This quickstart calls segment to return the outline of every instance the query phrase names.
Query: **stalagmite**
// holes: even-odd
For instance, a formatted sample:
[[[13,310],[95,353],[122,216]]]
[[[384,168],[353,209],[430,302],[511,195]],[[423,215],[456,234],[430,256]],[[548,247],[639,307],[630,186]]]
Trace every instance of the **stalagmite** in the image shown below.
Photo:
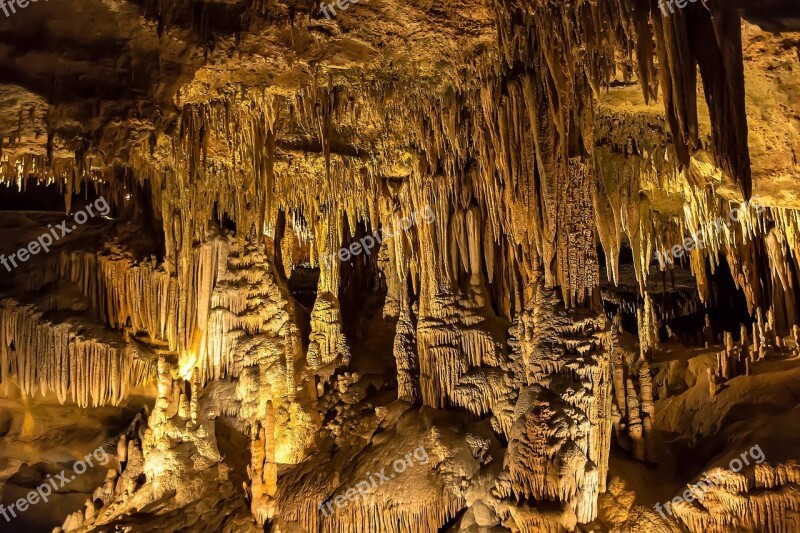
[[[654,441],[654,437],[651,433],[653,426],[653,420],[655,416],[655,405],[653,397],[652,377],[649,365],[644,361],[639,368],[639,378],[641,402],[641,412],[643,428],[643,436],[645,443],[645,459],[648,461],[655,461]]]
[[[644,294],[644,305],[637,311],[637,316],[640,345],[640,359],[646,360],[650,351],[658,346],[659,342],[659,327],[658,320],[655,314],[651,298],[649,294]]]
[[[608,466],[608,441],[611,435],[611,383],[609,354],[610,342],[604,319],[587,313],[571,315],[558,305],[556,294],[540,285],[536,290],[534,317],[535,335],[523,349],[529,385],[520,393],[515,412],[516,421],[512,430],[505,464],[509,475],[509,487],[498,489],[503,497],[513,496],[518,499],[535,498],[565,503],[579,522],[590,521],[596,514],[596,497],[602,486]],[[583,394],[558,396],[576,382],[584,389]]]
[[[420,399],[419,366],[415,343],[415,331],[413,314],[406,291],[402,291],[398,318],[393,348],[397,364],[398,380],[398,398],[414,403]]]
[[[716,372],[716,376],[723,382],[740,375],[750,375],[752,366],[755,361],[756,350],[751,348],[748,342],[746,329],[743,324],[740,329],[741,340],[738,345],[734,344],[732,334],[726,331],[724,334],[724,350],[717,353]]]
[[[707,348],[711,346],[714,342],[714,334],[711,325],[709,316],[706,313],[705,318],[705,324],[703,328],[703,334],[705,346]]]
[[[346,366],[350,357],[350,351],[345,338],[341,331],[341,313],[339,305],[338,292],[340,265],[339,245],[341,238],[340,220],[337,221],[338,211],[331,209],[330,213],[320,223],[318,250],[319,254],[320,275],[317,290],[317,296],[311,316],[311,334],[307,357],[311,367],[326,377],[332,373],[331,367]]]

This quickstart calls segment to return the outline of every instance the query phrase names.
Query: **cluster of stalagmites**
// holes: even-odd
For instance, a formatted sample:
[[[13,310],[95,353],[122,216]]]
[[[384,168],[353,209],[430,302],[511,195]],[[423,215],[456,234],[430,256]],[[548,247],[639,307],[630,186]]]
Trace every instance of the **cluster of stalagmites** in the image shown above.
[[[74,512],[67,517],[61,527],[55,529],[54,533],[82,531],[87,526],[94,524],[104,507],[110,504],[115,498],[131,496],[139,486],[138,474],[143,471],[143,456],[139,442],[143,436],[146,426],[146,421],[142,418],[140,413],[123,434],[118,438],[115,453],[109,453],[108,470],[105,480],[102,485],[96,488],[91,498],[86,501],[84,509]],[[124,471],[130,473],[137,472],[136,476],[121,476]]]
[[[520,527],[525,528],[543,519],[528,516],[532,511],[525,502],[531,500],[556,502],[560,508],[560,520],[566,523],[580,523],[590,521],[596,516],[597,494],[604,489],[611,433],[610,413],[611,397],[610,354],[611,346],[607,323],[603,315],[565,310],[553,290],[540,285],[535,292],[528,324],[518,340],[524,365],[526,379],[515,406],[504,470],[493,492],[502,499],[512,497],[519,502]]]
[[[611,359],[613,390],[613,400],[611,408],[612,421],[616,441],[620,447],[630,452],[637,460],[651,462],[656,459],[652,441],[650,437],[653,426],[655,411],[652,376],[649,365],[645,359],[639,358],[623,349],[616,335],[616,324],[612,336],[613,348]]]
[[[711,394],[715,395],[719,386],[729,380],[741,375],[750,375],[754,366],[759,362],[765,360],[768,355],[773,355],[781,357],[790,357],[800,355],[800,344],[797,340],[800,336],[800,325],[792,325],[791,332],[792,346],[789,346],[780,334],[776,332],[772,309],[767,311],[766,322],[759,307],[756,312],[756,319],[753,323],[750,337],[746,326],[740,325],[739,342],[735,343],[732,332],[723,332],[724,349],[717,353],[715,369],[708,369]]]
[[[71,514],[57,531],[80,532],[124,526],[129,517],[155,504],[160,505],[161,525],[169,529],[179,529],[183,526],[194,527],[217,527],[225,517],[214,511],[215,507],[239,508],[229,476],[229,468],[223,463],[216,444],[214,422],[205,417],[202,403],[200,382],[196,370],[193,378],[187,382],[178,377],[176,364],[161,356],[158,362],[158,394],[152,411],[146,421],[138,416],[127,432],[118,440],[116,460],[109,463],[110,468],[105,482],[86,503],[85,509]]]
[[[773,533],[788,533],[796,530],[798,517],[800,513],[800,465],[794,461],[772,466],[769,462],[754,464],[740,472],[736,472],[718,467],[710,470],[706,476],[720,483],[706,483],[702,490],[693,490],[695,500],[676,503],[673,507],[674,514],[692,533],[705,531],[719,533],[735,530],[744,531],[761,531]]]
[[[206,369],[205,380],[233,378],[231,385],[219,387],[212,403],[219,415],[228,416],[250,436],[251,461],[248,467],[251,512],[261,524],[272,518],[275,513],[274,497],[277,486],[277,464],[293,464],[302,460],[313,444],[320,417],[313,407],[317,392],[310,375],[302,370],[303,346],[296,323],[295,311],[286,288],[277,275],[276,266],[267,254],[274,251],[271,242],[261,243],[248,240],[241,248],[231,241],[227,243],[210,298],[208,329],[209,349],[197,363],[199,368]]]

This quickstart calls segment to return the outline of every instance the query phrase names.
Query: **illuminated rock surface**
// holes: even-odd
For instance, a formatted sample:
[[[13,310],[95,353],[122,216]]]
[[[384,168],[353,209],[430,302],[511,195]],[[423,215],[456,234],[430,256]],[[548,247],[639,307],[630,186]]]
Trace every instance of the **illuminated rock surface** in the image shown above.
[[[776,0],[663,3],[652,0],[505,1],[368,0],[322,7],[307,2],[247,0],[57,0],[30,4],[0,16],[0,499],[5,509],[100,446],[110,458],[7,521],[0,513],[0,531],[276,531],[280,532],[797,531],[800,525],[800,7]]]

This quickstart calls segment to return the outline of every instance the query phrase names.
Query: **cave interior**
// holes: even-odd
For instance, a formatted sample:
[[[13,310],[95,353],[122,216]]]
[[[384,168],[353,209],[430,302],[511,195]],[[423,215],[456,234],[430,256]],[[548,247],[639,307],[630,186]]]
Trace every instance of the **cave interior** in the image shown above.
[[[569,532],[798,532],[800,521],[800,5],[794,0],[342,0],[318,4],[305,0],[1,0],[0,5],[0,532],[436,533]]]

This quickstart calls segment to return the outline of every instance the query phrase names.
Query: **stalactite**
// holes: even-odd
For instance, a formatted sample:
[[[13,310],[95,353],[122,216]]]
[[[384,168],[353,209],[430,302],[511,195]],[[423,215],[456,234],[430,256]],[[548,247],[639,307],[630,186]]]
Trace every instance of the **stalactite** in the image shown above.
[[[571,158],[569,162],[568,183],[560,189],[563,195],[557,203],[560,211],[557,218],[562,226],[558,228],[558,262],[560,266],[558,281],[562,289],[562,296],[567,305],[583,304],[599,282],[593,219],[591,185],[594,181],[588,163],[582,162],[580,158]],[[584,225],[579,227],[578,221]]]
[[[60,277],[78,284],[89,299],[91,305],[112,328],[123,328],[129,323],[133,332],[147,332],[153,339],[166,341],[172,351],[179,348],[179,333],[174,311],[177,307],[177,288],[175,280],[149,260],[137,263],[125,255],[98,255],[91,253],[61,253],[57,269]]]
[[[634,259],[634,265],[640,293],[644,294],[646,277],[649,269],[654,242],[653,235],[653,219],[648,200],[640,198],[639,187],[641,162],[629,161],[627,157],[610,156],[601,148],[595,154],[595,171],[598,177],[598,181],[595,187],[594,206],[594,215],[601,243],[607,258],[608,273],[613,277],[619,268],[618,263],[620,246],[623,235],[627,236],[627,240],[631,247]]]
[[[497,366],[505,355],[505,339],[490,326],[490,322],[501,322],[487,307],[488,296],[481,272],[483,240],[478,229],[482,223],[476,210],[469,209],[450,214],[447,205],[440,204],[433,207],[434,223],[418,225],[416,235],[423,251],[439,248],[449,251],[448,261],[441,262],[435,254],[421,253],[420,262],[419,312],[417,318],[417,350],[419,362],[420,393],[424,404],[437,407],[459,402],[452,397],[461,379],[472,367]],[[469,276],[469,288],[463,292],[457,289],[456,281],[463,272]],[[470,385],[465,381],[459,394],[465,394]],[[464,397],[465,404],[478,408],[476,404]],[[492,318],[484,324],[486,313]]]
[[[796,283],[791,266],[787,257],[786,249],[784,244],[787,240],[781,229],[776,227],[771,229],[764,239],[765,246],[770,267],[773,297],[771,309],[777,314],[776,320],[779,330],[788,331],[789,327],[798,322],[798,308],[794,296]]]
[[[299,510],[297,520],[308,531],[319,531],[323,533],[356,533],[364,531],[384,531],[394,533],[409,531],[435,531],[457,514],[463,504],[460,500],[449,495],[445,491],[435,505],[426,505],[422,506],[409,504],[401,505],[381,497],[371,496],[366,501],[339,509],[334,508],[336,512],[328,518],[320,520],[318,505],[308,502]]]
[[[60,402],[64,403],[68,397],[80,406],[119,405],[128,395],[130,390],[153,381],[154,375],[154,363],[132,345],[123,343],[120,336],[111,336],[73,320],[55,323],[44,318],[43,312],[30,305],[23,305],[7,297],[0,305],[0,375],[7,395],[9,382],[13,379],[18,383],[23,394],[33,396],[37,390],[55,392]]]
[[[619,283],[619,259],[622,242],[621,230],[618,217],[614,215],[614,209],[605,190],[602,179],[598,176],[595,181],[595,187],[593,191],[593,201],[595,213],[594,218],[596,222],[598,237],[605,253],[605,264],[609,279],[616,285]]]

